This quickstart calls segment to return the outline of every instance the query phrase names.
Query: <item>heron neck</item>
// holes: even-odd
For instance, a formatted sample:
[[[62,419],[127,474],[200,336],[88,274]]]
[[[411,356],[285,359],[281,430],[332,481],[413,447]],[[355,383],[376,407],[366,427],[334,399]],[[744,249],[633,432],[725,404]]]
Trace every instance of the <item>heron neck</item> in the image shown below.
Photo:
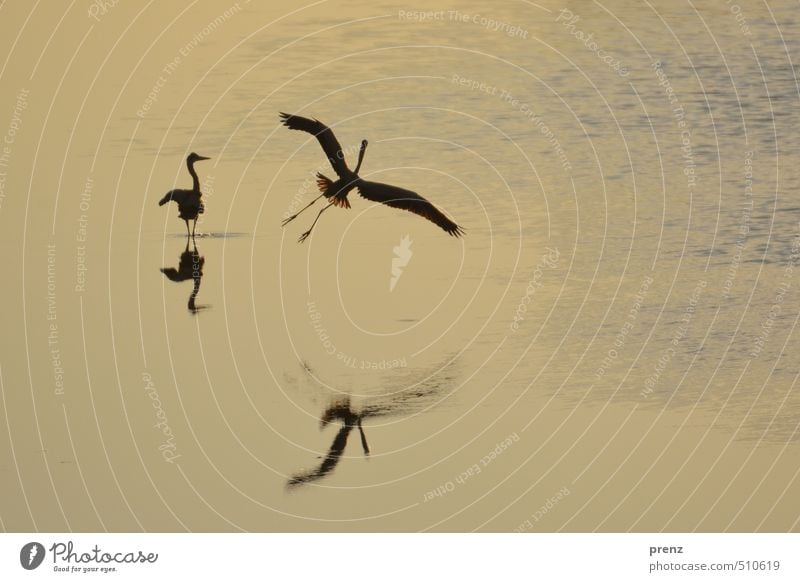
[[[357,165],[354,171],[355,174],[358,174],[359,171],[363,161],[365,153],[365,148],[361,148],[358,159]]]
[[[198,176],[193,167],[194,163],[193,161],[187,162],[188,170],[193,180],[193,191],[198,192],[200,191],[200,185]]]

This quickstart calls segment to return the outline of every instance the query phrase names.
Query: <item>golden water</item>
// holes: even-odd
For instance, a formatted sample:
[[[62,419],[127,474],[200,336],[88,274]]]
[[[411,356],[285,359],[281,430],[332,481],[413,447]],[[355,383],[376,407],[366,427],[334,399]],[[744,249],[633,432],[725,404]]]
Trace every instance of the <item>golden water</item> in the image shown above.
[[[0,4],[0,132],[11,141],[0,145],[0,234],[4,257],[0,462],[0,525],[7,530],[213,531],[470,530],[511,531],[783,531],[800,529],[800,406],[796,326],[800,313],[798,119],[800,36],[794,3],[550,2],[416,2],[240,3],[59,5],[11,1]],[[328,210],[305,245],[295,243],[316,212],[311,209],[282,230],[280,220],[315,196],[314,171],[334,175],[314,138],[279,125],[279,110],[318,118],[334,127],[352,165],[361,139],[370,140],[361,176],[419,191],[468,231],[457,240],[417,217],[351,196],[352,210]],[[190,187],[184,161],[190,150],[213,159],[196,165],[207,202],[195,246],[204,263],[195,314],[186,308],[194,283],[169,281],[159,269],[178,266],[187,241],[175,207],[156,205],[166,190]],[[325,458],[344,425],[340,417],[321,427],[319,418],[337,402],[352,412],[347,446]],[[371,453],[365,458],[354,419],[359,416]],[[317,470],[318,479],[292,487],[289,480]]]

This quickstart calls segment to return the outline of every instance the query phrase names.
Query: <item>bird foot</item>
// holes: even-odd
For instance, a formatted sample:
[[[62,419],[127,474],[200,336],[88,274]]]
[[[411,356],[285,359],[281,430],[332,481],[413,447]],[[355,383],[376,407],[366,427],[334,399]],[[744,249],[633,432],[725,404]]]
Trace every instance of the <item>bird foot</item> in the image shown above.
[[[282,226],[286,226],[286,225],[297,217],[297,214],[296,214],[289,217],[282,221]]]
[[[300,235],[300,236],[298,239],[298,243],[302,243],[308,238],[311,233],[311,230],[309,230]]]

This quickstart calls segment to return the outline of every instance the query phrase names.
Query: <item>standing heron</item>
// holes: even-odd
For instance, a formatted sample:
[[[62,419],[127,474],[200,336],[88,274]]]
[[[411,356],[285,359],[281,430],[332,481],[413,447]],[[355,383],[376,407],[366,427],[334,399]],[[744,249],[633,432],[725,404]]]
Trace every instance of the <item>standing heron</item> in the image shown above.
[[[333,168],[339,177],[335,182],[317,172],[317,184],[321,194],[305,207],[282,222],[284,227],[323,196],[330,201],[328,205],[322,208],[308,230],[299,237],[298,242],[303,242],[310,234],[323,212],[334,205],[343,208],[351,208],[347,197],[352,188],[357,188],[359,193],[363,198],[395,208],[406,210],[425,218],[437,225],[452,236],[458,237],[464,234],[464,230],[445,215],[426,199],[414,192],[401,188],[381,183],[362,180],[358,175],[368,143],[366,139],[361,142],[357,166],[351,171],[345,162],[342,148],[331,129],[319,121],[285,113],[280,113],[282,123],[290,129],[304,131],[315,136],[319,142]]]
[[[204,206],[202,200],[202,194],[198,177],[194,169],[194,162],[211,159],[192,152],[187,158],[187,162],[188,170],[193,180],[193,186],[191,190],[183,189],[175,189],[168,192],[159,202],[160,207],[172,200],[178,204],[180,218],[185,221],[187,230],[187,236],[194,237],[198,215],[204,213]],[[193,226],[190,232],[189,225],[189,220],[193,220]]]

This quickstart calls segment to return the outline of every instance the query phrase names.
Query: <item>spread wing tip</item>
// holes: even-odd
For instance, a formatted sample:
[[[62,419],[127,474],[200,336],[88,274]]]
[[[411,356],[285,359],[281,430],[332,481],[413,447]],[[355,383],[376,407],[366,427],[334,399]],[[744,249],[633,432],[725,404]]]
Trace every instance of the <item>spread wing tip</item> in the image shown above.
[[[466,233],[464,228],[450,221],[450,224],[438,224],[444,230],[451,236],[458,238],[463,237]]]
[[[313,117],[311,118],[306,118],[295,114],[291,114],[283,112],[279,112],[279,116],[283,124],[293,128],[289,125],[294,122],[295,124],[300,123],[309,123],[320,124],[319,120]]]

